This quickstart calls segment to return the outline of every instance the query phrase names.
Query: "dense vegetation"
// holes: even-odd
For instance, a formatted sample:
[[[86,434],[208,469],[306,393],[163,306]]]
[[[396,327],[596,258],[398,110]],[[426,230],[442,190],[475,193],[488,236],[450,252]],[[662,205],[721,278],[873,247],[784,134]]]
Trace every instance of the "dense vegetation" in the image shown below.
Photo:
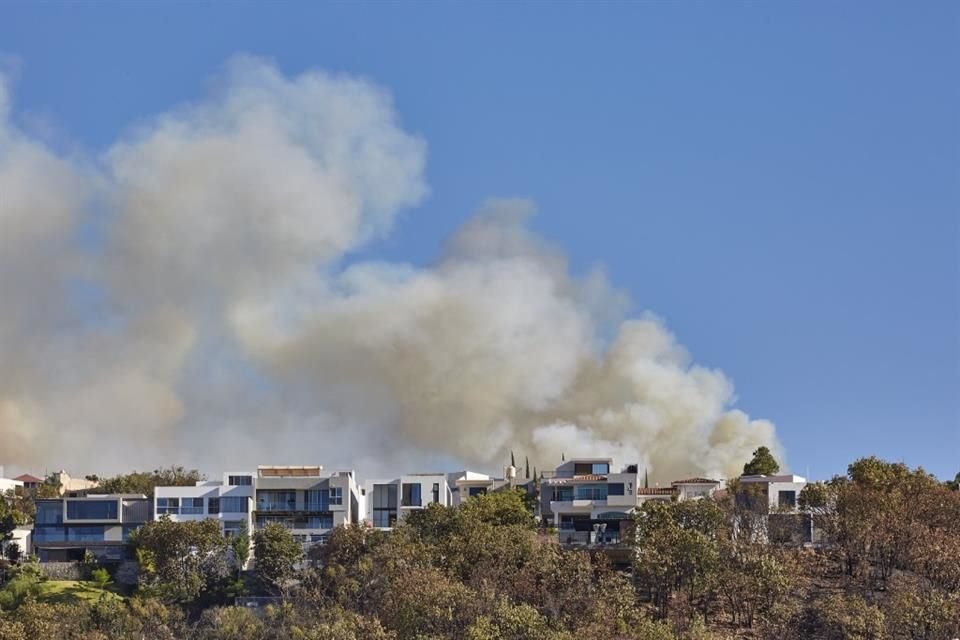
[[[162,519],[145,527],[133,540],[141,567],[141,587],[124,599],[113,594],[101,573],[101,597],[59,602],[43,597],[43,581],[32,562],[19,564],[0,594],[0,640],[37,638],[246,640],[293,638],[308,640],[388,639],[549,640],[596,638],[645,640],[745,638],[912,639],[960,637],[960,492],[921,471],[871,458],[852,463],[846,476],[808,486],[799,499],[826,537],[818,549],[766,541],[764,517],[735,498],[736,488],[723,498],[689,502],[647,503],[637,512],[634,539],[624,554],[631,567],[614,568],[605,553],[566,549],[535,527],[528,503],[519,492],[507,491],[476,497],[458,510],[434,505],[414,513],[390,534],[357,526],[336,529],[325,546],[314,546],[307,558],[283,527],[270,526],[253,536],[258,569],[238,579],[238,544],[221,537],[215,523],[176,524]],[[283,596],[283,604],[267,607],[259,615],[230,603],[240,593]]]

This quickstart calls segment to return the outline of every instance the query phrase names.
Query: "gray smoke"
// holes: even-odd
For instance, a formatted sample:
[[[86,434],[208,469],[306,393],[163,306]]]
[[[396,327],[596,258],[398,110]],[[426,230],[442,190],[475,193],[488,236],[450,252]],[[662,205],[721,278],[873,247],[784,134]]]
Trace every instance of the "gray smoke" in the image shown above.
[[[531,202],[492,199],[459,230],[431,268],[373,262],[339,266],[347,253],[387,233],[398,213],[424,199],[425,142],[401,129],[388,93],[364,80],[314,71],[288,79],[267,61],[246,57],[231,61],[209,98],[148,120],[96,157],[62,157],[13,126],[6,88],[0,88],[0,363],[0,459],[15,466],[105,472],[179,462],[217,470],[266,463],[315,462],[373,473],[460,464],[496,470],[511,449],[529,455],[542,469],[559,461],[560,455],[606,455],[643,464],[660,482],[688,475],[732,475],[761,443],[781,452],[772,425],[732,408],[734,387],[721,372],[696,366],[659,319],[648,314],[622,322],[626,298],[610,286],[601,271],[573,277],[561,251],[528,231]]]

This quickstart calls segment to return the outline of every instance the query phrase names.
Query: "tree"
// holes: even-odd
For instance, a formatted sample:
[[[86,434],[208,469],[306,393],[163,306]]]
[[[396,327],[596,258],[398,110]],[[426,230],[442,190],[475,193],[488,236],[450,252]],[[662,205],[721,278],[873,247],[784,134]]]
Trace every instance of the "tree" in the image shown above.
[[[753,452],[753,456],[752,460],[745,464],[743,470],[743,475],[772,475],[778,473],[780,469],[779,464],[766,446],[761,446]]]
[[[525,479],[529,480],[531,478],[530,474],[530,470],[529,457],[525,455]]]
[[[255,569],[259,578],[268,588],[282,595],[286,593],[287,584],[295,574],[297,565],[303,558],[303,549],[286,527],[278,523],[269,523],[264,527],[257,530],[254,535]]]
[[[198,481],[204,480],[205,476],[195,469],[189,470],[181,466],[171,466],[167,468],[157,469],[151,472],[134,472],[104,479],[97,488],[104,493],[134,493],[153,497],[155,486],[195,486]]]
[[[952,481],[948,481],[945,483],[948,488],[954,491],[960,491],[960,472],[958,472]]]
[[[91,573],[91,579],[101,591],[105,590],[111,580],[109,572],[104,567],[94,569]]]
[[[250,557],[250,538],[246,523],[245,521],[239,533],[232,537],[229,542],[238,576],[245,567]]]
[[[185,522],[174,522],[166,516],[148,523],[131,536],[131,543],[136,550],[140,566],[141,577],[146,586],[155,590],[164,599],[176,602],[193,602],[203,593],[213,598],[221,591],[230,572],[227,557],[227,542],[222,535],[219,523],[213,519]]]

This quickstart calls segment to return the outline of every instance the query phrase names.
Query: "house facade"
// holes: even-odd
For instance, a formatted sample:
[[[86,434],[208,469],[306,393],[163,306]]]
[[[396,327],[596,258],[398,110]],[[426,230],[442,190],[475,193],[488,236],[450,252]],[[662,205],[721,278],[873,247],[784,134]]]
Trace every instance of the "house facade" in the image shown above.
[[[220,524],[224,535],[228,537],[238,534],[245,529],[252,534],[253,526],[254,472],[225,472],[221,481],[200,481],[194,486],[178,486],[156,487],[155,492],[153,510],[155,518],[167,517],[176,522],[183,522],[210,519],[216,519]]]
[[[365,482],[361,494],[363,509],[363,522],[369,526],[381,529],[391,528],[413,511],[420,510],[433,503],[443,506],[452,506],[455,500],[447,479],[447,474],[439,473],[424,473],[422,474],[409,474],[386,480],[369,480]]]
[[[103,561],[120,561],[126,559],[128,553],[126,545],[131,533],[151,520],[151,502],[146,496],[138,494],[112,494],[37,500],[35,522],[31,540],[33,551],[42,562],[83,560],[88,553]]]
[[[362,499],[353,471],[338,471],[325,474],[322,466],[265,466],[258,466],[253,482],[254,493],[253,514],[253,525],[256,530],[270,523],[279,523],[290,529],[296,539],[305,544],[323,542],[330,530],[337,526],[359,522],[362,504]]]
[[[565,462],[556,468],[552,476],[541,483],[541,516],[545,522],[559,530],[561,543],[613,543],[620,542],[633,512],[638,503],[638,492],[640,488],[640,478],[637,465],[627,465],[619,471],[614,471],[612,458],[577,458]]]

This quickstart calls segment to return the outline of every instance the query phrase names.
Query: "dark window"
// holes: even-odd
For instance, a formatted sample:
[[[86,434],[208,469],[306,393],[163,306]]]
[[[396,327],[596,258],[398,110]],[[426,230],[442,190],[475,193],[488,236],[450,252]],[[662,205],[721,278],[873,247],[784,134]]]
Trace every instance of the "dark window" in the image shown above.
[[[402,486],[402,506],[422,506],[421,493],[421,485],[418,483],[404,483]]]
[[[779,491],[778,500],[778,505],[781,507],[788,507],[792,508],[796,506],[796,492],[791,490],[792,491]]]
[[[179,514],[179,498],[156,498],[156,515],[162,515],[166,514],[175,515]]]
[[[208,498],[208,514],[220,514],[220,498]]]
[[[220,513],[245,513],[248,511],[249,503],[249,497],[221,497],[219,500],[219,505]]]
[[[320,489],[318,490],[308,490],[304,492],[305,506],[305,511],[328,511],[330,502],[329,499],[330,489]]]
[[[114,520],[118,519],[118,502],[115,500],[78,500],[74,501],[67,501],[67,518],[73,520]]]
[[[592,471],[592,464],[588,463],[574,463],[574,475],[589,475]]]
[[[186,515],[203,515],[203,498],[184,498],[182,501],[181,509],[180,513]]]
[[[66,534],[66,540],[71,541],[100,542],[104,542],[105,528],[103,525],[84,525],[80,526],[71,526],[67,528]]]
[[[334,505],[342,505],[342,488],[338,487],[333,487],[329,489],[329,504]]]
[[[439,483],[434,483],[432,487],[432,502],[436,503],[440,503],[440,487]]]
[[[233,486],[252,486],[252,477],[248,475],[232,475],[228,477],[228,485]]]
[[[468,487],[468,496],[471,497],[479,495],[484,495],[488,492],[486,487]]]
[[[624,483],[608,483],[608,495],[615,495],[620,496],[625,495],[624,490]]]
[[[63,504],[59,501],[53,502],[36,502],[36,522],[38,525],[51,524],[61,524],[63,520]]]
[[[396,523],[397,515],[398,495],[397,486],[393,484],[384,485],[378,484],[373,486],[373,522],[375,527],[392,527]]]

